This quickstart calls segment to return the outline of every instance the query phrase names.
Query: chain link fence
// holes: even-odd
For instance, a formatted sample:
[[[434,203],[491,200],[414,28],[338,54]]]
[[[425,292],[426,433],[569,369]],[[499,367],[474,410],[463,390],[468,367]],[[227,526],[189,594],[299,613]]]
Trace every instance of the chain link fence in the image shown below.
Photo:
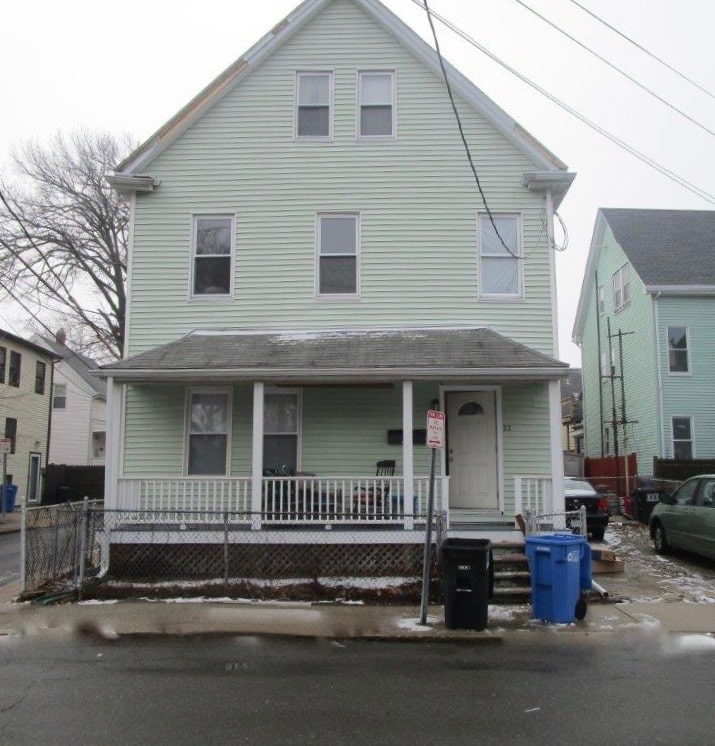
[[[290,516],[211,511],[105,511],[100,504],[87,502],[26,510],[24,591],[73,589],[86,596],[100,597],[200,595],[276,599],[297,598],[307,600],[333,599],[337,597],[402,602],[419,598],[426,522],[425,516],[415,516],[408,531],[403,520],[374,522],[357,519],[352,523],[332,524],[328,522],[309,524],[291,521]],[[436,514],[433,526],[435,545],[440,546],[447,516]],[[432,577],[437,579],[437,551],[432,552]]]

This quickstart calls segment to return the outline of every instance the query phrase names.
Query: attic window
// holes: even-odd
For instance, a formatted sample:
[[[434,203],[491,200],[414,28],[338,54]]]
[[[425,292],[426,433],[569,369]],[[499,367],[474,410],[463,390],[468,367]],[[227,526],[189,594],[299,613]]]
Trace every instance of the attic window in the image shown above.
[[[625,307],[630,301],[629,270],[629,265],[626,264],[613,274],[613,285],[614,307],[615,311],[618,311]]]
[[[296,136],[300,139],[330,139],[332,135],[332,73],[326,72],[298,72],[296,82]]]
[[[359,132],[361,138],[393,138],[395,133],[394,80],[394,72],[359,72]]]

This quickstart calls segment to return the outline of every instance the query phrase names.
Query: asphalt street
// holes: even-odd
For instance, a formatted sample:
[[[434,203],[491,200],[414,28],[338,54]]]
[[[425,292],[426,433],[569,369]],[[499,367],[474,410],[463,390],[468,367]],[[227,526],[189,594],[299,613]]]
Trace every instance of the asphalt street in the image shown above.
[[[20,575],[20,532],[5,534],[0,534],[0,587],[6,585],[19,579]]]
[[[212,744],[216,743],[501,744],[712,744],[712,672],[715,661],[715,639],[708,636],[675,637],[654,635],[615,637],[609,643],[559,639],[483,645],[434,643],[339,642],[251,637],[127,637],[111,642],[57,632],[55,637],[0,637],[0,741],[4,744]]]

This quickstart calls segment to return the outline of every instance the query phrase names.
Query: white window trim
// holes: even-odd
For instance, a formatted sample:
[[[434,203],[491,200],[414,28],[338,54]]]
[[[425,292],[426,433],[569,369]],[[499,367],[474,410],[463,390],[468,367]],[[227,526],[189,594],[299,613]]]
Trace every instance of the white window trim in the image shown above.
[[[397,141],[397,98],[396,71],[393,69],[362,69],[357,72],[356,87],[356,140],[369,142],[392,141]],[[392,104],[392,135],[361,135],[361,82],[363,74],[382,74],[391,76]]]
[[[603,285],[599,285],[597,288],[597,308],[599,317],[605,315],[605,289]]]
[[[695,417],[688,415],[672,415],[670,419],[671,449],[671,457],[675,460],[675,444],[676,440],[674,436],[674,419],[687,419],[690,423],[690,440],[688,441],[682,439],[678,439],[677,442],[691,442],[691,459],[696,459],[695,423]]]
[[[214,212],[210,213],[192,213],[190,229],[190,261],[189,284],[189,300],[202,303],[226,303],[234,300],[235,255],[236,251],[236,218],[235,213],[225,212]],[[196,262],[196,248],[197,226],[199,219],[230,219],[231,226],[230,231],[231,241],[229,257],[230,261],[230,286],[228,294],[194,294],[194,285]]]
[[[692,373],[691,354],[690,355],[691,343],[690,328],[688,325],[678,324],[666,325],[666,361],[668,376],[677,377],[691,377]],[[685,328],[686,332],[686,339],[687,371],[670,371],[670,328]]]
[[[185,476],[195,478],[206,479],[227,477],[231,475],[232,436],[233,430],[233,388],[229,386],[219,387],[211,386],[186,387],[185,398],[185,407],[184,437],[183,472]],[[188,468],[189,468],[191,413],[191,402],[193,394],[227,394],[227,420],[226,469],[224,475],[189,475]]]
[[[333,142],[334,138],[334,72],[331,68],[327,70],[297,70],[295,74],[294,89],[294,141],[302,143],[320,143]],[[299,105],[299,80],[302,75],[311,76],[328,76],[329,80],[329,132],[328,136],[301,136],[298,132],[298,125],[299,119],[298,115]]]
[[[629,305],[631,301],[630,282],[630,266],[627,262],[612,274],[612,283],[614,310],[616,313],[621,311]],[[617,296],[616,283],[618,283],[618,289],[620,293],[622,301],[619,305],[616,300]],[[628,287],[628,298],[625,300],[625,288]],[[627,280],[624,282],[624,275]]]
[[[303,440],[302,436],[303,428],[303,388],[295,387],[290,388],[286,387],[266,386],[264,390],[264,402],[266,396],[270,394],[276,394],[297,395],[298,404],[297,421],[297,441],[296,446],[297,450],[296,461],[296,471],[302,471],[302,444]],[[275,433],[266,431],[265,424],[265,407],[264,409],[263,438],[267,435],[288,434],[294,433]]]
[[[67,382],[56,382],[52,384],[52,410],[67,410]],[[55,398],[63,398],[64,400],[64,406],[60,407],[55,406]],[[64,388],[64,395],[59,397],[57,396],[57,390],[60,386]]]
[[[516,218],[517,222],[518,256],[518,270],[517,274],[518,292],[513,294],[493,293],[484,292],[482,284],[483,275],[482,266],[481,218],[489,219],[488,213],[478,211],[476,221],[477,264],[478,288],[478,298],[484,301],[501,303],[506,302],[516,302],[523,301],[525,297],[524,286],[524,239],[522,214],[518,212],[492,212],[493,218]],[[498,258],[488,254],[486,258]]]
[[[347,301],[351,302],[360,301],[361,295],[361,213],[356,211],[340,211],[336,212],[326,211],[316,212],[315,235],[315,259],[314,282],[314,301]],[[320,294],[320,259],[321,221],[322,217],[353,217],[356,221],[356,231],[355,264],[356,278],[355,293],[340,293]],[[352,254],[348,255],[335,254],[331,256],[353,256]]]

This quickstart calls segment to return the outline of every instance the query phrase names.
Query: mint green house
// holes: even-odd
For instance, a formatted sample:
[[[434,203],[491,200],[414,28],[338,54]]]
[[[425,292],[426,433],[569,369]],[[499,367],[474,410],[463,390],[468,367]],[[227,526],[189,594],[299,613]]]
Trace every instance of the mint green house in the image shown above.
[[[715,211],[624,209],[599,209],[574,329],[574,341],[582,346],[585,452],[588,457],[635,452],[640,475],[652,474],[653,458],[680,459],[715,458],[715,262]]]
[[[465,130],[493,216],[492,223],[476,190],[434,50],[377,0],[307,0],[263,38],[116,168],[109,181],[133,200],[126,358],[102,371],[108,383],[106,507],[130,510],[197,510],[221,520],[222,510],[250,522],[246,531],[270,531],[284,524],[300,528],[359,526],[382,542],[387,534],[418,542],[427,499],[430,452],[425,444],[426,412],[433,407],[446,412],[446,447],[439,451],[436,500],[453,530],[513,530],[515,515],[526,509],[558,510],[564,506],[559,383],[568,367],[558,361],[552,218],[574,175],[453,67],[447,67]],[[326,541],[340,541],[340,531],[325,532]]]

